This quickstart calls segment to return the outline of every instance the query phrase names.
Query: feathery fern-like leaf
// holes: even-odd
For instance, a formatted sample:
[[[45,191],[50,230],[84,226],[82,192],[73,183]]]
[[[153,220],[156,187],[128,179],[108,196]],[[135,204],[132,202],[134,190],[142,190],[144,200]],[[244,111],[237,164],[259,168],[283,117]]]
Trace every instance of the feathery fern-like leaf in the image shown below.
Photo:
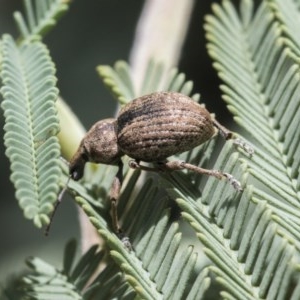
[[[60,149],[56,135],[59,129],[56,113],[55,101],[58,95],[58,91],[56,87],[55,69],[45,46],[41,42],[24,43],[19,49],[10,35],[4,35],[2,46],[2,55],[1,76],[3,85],[1,91],[4,99],[1,105],[5,116],[4,137],[6,149],[6,154],[10,160],[12,173],[11,178],[15,186],[17,198],[26,218],[33,219],[35,225],[39,227],[49,222],[48,214],[52,209],[52,203],[55,201],[59,186],[59,180],[61,172],[58,162],[60,154]]]
[[[55,26],[58,19],[66,12],[68,8],[68,4],[69,0],[24,0],[25,13],[26,17],[24,17],[22,13],[18,12],[14,12],[14,17],[18,28],[21,35],[22,40],[28,40],[38,38],[45,35],[49,30]]]
[[[79,260],[75,266],[75,261],[76,243],[72,240],[67,244],[65,249],[64,268],[60,270],[40,259],[35,257],[27,260],[27,264],[31,271],[22,278],[22,282],[19,283],[19,288],[21,289],[22,299],[92,299],[97,299],[88,296],[88,291],[83,290],[86,285],[104,257],[104,252],[98,251],[98,246],[96,245],[91,247]],[[110,289],[104,286],[102,286],[103,293]],[[107,282],[107,278],[103,281]],[[98,298],[102,300],[106,298]]]
[[[133,85],[131,78],[129,67],[127,63],[123,61],[119,61],[115,63],[114,68],[106,65],[97,66],[97,70],[102,79],[104,84],[111,90],[121,104],[126,104],[131,100],[135,98],[136,94],[134,90]]]
[[[239,26],[231,21],[234,10],[225,0],[224,9],[215,8],[216,12],[222,11],[218,17],[210,17],[207,21],[208,49],[215,62],[215,66],[225,83],[222,87],[224,98],[238,123],[242,126],[255,138],[257,146],[256,154],[249,163],[249,172],[273,192],[266,196],[266,190],[257,189],[253,192],[258,199],[267,200],[276,220],[290,235],[298,249],[299,236],[287,223],[289,219],[297,231],[300,223],[299,214],[300,204],[299,191],[300,175],[299,170],[300,162],[298,154],[299,150],[300,129],[298,125],[300,100],[299,93],[299,66],[295,64],[290,50],[283,45],[280,33],[280,24],[275,21],[271,11],[264,1],[245,29],[241,21]],[[232,37],[228,36],[226,40],[220,37],[221,25],[226,22],[233,32]],[[233,56],[227,55],[234,46],[236,54]],[[244,5],[248,6],[247,1],[243,1]],[[242,69],[238,66],[249,66]]]
[[[94,209],[82,198],[77,198],[78,203],[82,206],[96,228],[109,245],[111,256],[125,273],[125,278],[139,296],[143,299],[163,299],[167,298],[180,299],[190,293],[186,288],[198,279],[198,274],[194,272],[195,265],[197,256],[191,247],[188,251],[179,250],[180,236],[177,223],[169,225],[169,213],[165,208],[166,200],[158,199],[156,208],[149,216],[149,206],[157,194],[157,190],[153,186],[153,182],[150,181],[144,185],[132,206],[127,207],[127,212],[124,217],[123,228],[128,233],[132,240],[135,251],[129,253],[121,242],[107,227],[106,221],[100,217]],[[206,284],[202,286],[201,293],[203,294],[210,282],[206,280]],[[142,207],[136,207],[139,203],[138,199],[146,204]],[[207,272],[201,274],[202,278]],[[147,223],[144,222],[147,215]],[[119,200],[126,202],[126,199]],[[143,228],[140,224],[144,224]],[[138,214],[135,212],[139,210]]]
[[[59,269],[40,259],[35,257],[27,260],[27,264],[31,271],[16,282],[19,290],[19,299],[80,299],[91,300],[124,299],[131,300],[136,299],[136,294],[126,281],[126,276],[124,277],[114,261],[106,258],[105,253],[99,250],[97,245],[93,246],[75,263],[76,244],[73,239],[65,246],[63,269]],[[180,273],[174,271],[179,278],[170,275],[164,285],[170,295],[165,295],[164,299],[168,298],[173,299],[183,299],[181,292],[186,288],[181,285],[187,280],[186,276],[190,272]],[[203,269],[197,276],[194,284],[186,299],[201,299],[209,284],[208,269]],[[191,259],[196,257],[191,256],[192,250],[186,252],[181,252],[183,256]],[[96,270],[100,263],[107,265],[100,273]],[[180,279],[174,290],[169,288],[170,281],[176,284],[178,278]],[[143,294],[143,299],[156,299],[152,293],[149,297]],[[177,260],[178,263],[185,264],[186,260]],[[188,269],[194,264],[188,263],[186,269]],[[128,281],[134,282],[134,279],[128,276]],[[169,262],[172,267],[176,269],[176,265]],[[140,286],[136,288],[141,292],[143,288]],[[162,269],[165,277],[168,272]],[[4,290],[6,295],[10,294],[8,290]],[[137,268],[136,272],[140,271]]]
[[[173,91],[180,92],[187,95],[191,94],[193,87],[193,81],[186,81],[185,74],[181,73],[176,69],[169,71],[164,86],[161,87],[160,79],[164,68],[163,64],[160,64],[151,59],[147,66],[143,82],[144,82],[140,95],[134,91],[134,83],[132,82],[129,65],[123,61],[117,61],[113,67],[105,65],[101,65],[96,68],[103,82],[118,100],[120,104],[125,104],[137,97],[143,95],[158,91],[159,86],[166,91]],[[200,100],[200,94],[196,94],[191,97],[196,101]]]
[[[251,160],[241,159],[246,164],[250,174],[264,185],[253,187],[247,201],[255,205],[254,211],[256,215],[261,209],[261,215],[252,216],[248,225],[242,221],[248,215],[238,217],[238,209],[235,214],[235,219],[241,228],[240,233],[245,232],[245,238],[237,241],[237,234],[233,232],[235,238],[231,242],[234,248],[238,247],[238,260],[245,263],[245,274],[252,273],[252,289],[257,286],[256,297],[267,297],[271,299],[286,299],[289,292],[295,297],[298,288],[294,289],[293,276],[299,280],[299,275],[291,262],[295,259],[295,249],[279,238],[278,231],[273,229],[273,220],[280,226],[281,235],[299,249],[299,160],[297,155],[298,151],[300,134],[298,123],[299,117],[299,67],[295,63],[291,50],[286,46],[281,35],[282,28],[276,20],[272,9],[265,1],[260,4],[256,12],[252,11],[254,6],[252,1],[241,1],[240,15],[229,1],[223,1],[221,5],[213,5],[214,14],[206,18],[206,28],[208,43],[208,51],[214,61],[214,65],[224,83],[221,87],[224,100],[228,103],[228,107],[234,115],[236,120],[252,137],[256,142],[256,152]],[[285,285],[279,288],[277,283],[285,278]],[[292,5],[286,5],[284,14],[291,9]],[[224,285],[229,289],[232,285],[227,283],[222,279]],[[235,226],[231,225],[230,230],[234,230]],[[275,270],[282,270],[274,275]],[[290,16],[295,13],[290,11]]]
[[[298,58],[300,55],[300,45],[299,38],[300,38],[298,29],[300,25],[299,16],[300,12],[299,11],[299,4],[297,1],[293,1],[289,0],[284,2],[276,0],[268,0],[267,3],[271,9],[274,13],[274,17],[280,22],[282,33],[283,40],[286,44],[295,54]]]

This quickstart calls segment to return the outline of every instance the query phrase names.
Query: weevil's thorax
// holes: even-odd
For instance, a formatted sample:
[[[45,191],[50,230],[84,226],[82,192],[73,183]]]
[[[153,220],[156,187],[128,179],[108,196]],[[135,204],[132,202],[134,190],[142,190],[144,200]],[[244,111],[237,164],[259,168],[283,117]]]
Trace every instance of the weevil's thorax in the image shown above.
[[[116,132],[117,128],[116,119],[110,118],[99,121],[93,125],[86,135],[83,141],[83,146],[86,153],[90,162],[106,164],[116,164],[120,159],[123,154],[120,150],[117,139],[117,134]]]
[[[118,144],[124,153],[133,158],[150,162],[161,161],[172,155],[181,153],[189,150],[203,143],[209,139],[214,135],[215,131],[211,117],[208,111],[190,98],[182,94],[169,92],[158,92],[138,98],[123,107],[118,116],[117,123]]]

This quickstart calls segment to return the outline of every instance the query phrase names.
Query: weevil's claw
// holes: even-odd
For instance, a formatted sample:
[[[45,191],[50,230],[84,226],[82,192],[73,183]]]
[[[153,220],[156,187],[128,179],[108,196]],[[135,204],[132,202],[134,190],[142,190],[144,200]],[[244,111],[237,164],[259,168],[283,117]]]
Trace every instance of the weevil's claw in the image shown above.
[[[232,175],[227,173],[223,173],[226,178],[230,184],[234,187],[234,189],[240,192],[244,191],[243,190],[243,189],[239,181],[232,176]]]
[[[137,161],[132,159],[128,161],[128,166],[133,169],[135,170],[139,168],[140,167]]]
[[[132,245],[129,239],[129,237],[125,236],[121,239],[121,240],[125,248],[126,248],[130,253],[133,249]]]
[[[233,143],[236,145],[240,147],[251,156],[254,154],[254,148],[246,142],[240,138],[235,138],[237,139],[234,139]]]
[[[130,252],[133,250],[132,244],[131,243],[129,237],[125,236],[122,231],[119,231],[117,234],[119,239],[120,239],[124,247]]]

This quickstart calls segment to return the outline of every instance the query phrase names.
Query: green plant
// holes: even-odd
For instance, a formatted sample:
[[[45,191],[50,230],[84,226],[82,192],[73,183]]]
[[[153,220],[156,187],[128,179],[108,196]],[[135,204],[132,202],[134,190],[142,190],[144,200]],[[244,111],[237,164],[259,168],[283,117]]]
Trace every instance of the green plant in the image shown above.
[[[78,264],[73,269],[75,246],[72,242],[66,246],[63,270],[58,270],[38,259],[30,260],[31,273],[23,277],[20,285],[25,291],[23,297],[33,299],[114,299],[204,299],[210,295],[213,283],[220,291],[220,297],[227,299],[300,299],[299,269],[299,184],[299,151],[300,129],[298,125],[300,115],[298,22],[300,15],[300,4],[295,0],[265,0],[255,7],[252,0],[241,0],[238,9],[228,0],[212,6],[213,13],[205,18],[207,48],[222,82],[221,89],[225,100],[236,121],[255,146],[255,154],[251,158],[235,150],[228,141],[220,150],[215,139],[179,157],[195,164],[225,170],[241,180],[245,190],[238,194],[228,184],[186,172],[149,176],[145,179],[138,173],[127,169],[119,207],[124,229],[133,242],[134,252],[128,252],[112,232],[105,198],[115,172],[111,166],[89,167],[83,183],[70,182],[70,189],[101,237],[105,240],[109,256],[93,247],[79,259]],[[1,39],[1,68],[3,107],[6,120],[5,141],[13,172],[12,179],[16,187],[16,195],[26,217],[33,219],[36,226],[46,225],[49,220],[48,214],[53,206],[60,184],[67,181],[67,166],[58,160],[57,119],[54,101],[57,97],[51,59],[40,39],[44,29],[41,21],[27,29],[19,15],[17,19],[22,37],[17,45],[8,34]],[[101,78],[121,104],[137,97],[128,63],[120,61],[112,67],[101,65],[98,69]],[[163,63],[158,65],[155,59],[148,64],[140,94],[157,90],[164,70],[168,75],[162,89],[191,94],[193,85],[178,70],[166,71]],[[37,121],[41,100],[47,108],[42,125]],[[100,262],[105,264],[103,270],[90,280]],[[27,125],[31,134],[20,139],[20,133]],[[27,155],[33,165],[25,167],[21,160]],[[188,224],[194,236],[187,239],[184,234]],[[26,0],[29,19],[35,12]],[[36,55],[44,64],[36,64],[29,58]],[[41,73],[43,80],[36,91],[36,79]],[[67,8],[62,4],[53,15],[58,15]],[[46,162],[51,159],[52,167],[45,173]],[[210,260],[202,263],[203,251]],[[14,292],[7,288],[6,297]],[[46,14],[36,13],[38,19]],[[43,178],[52,178],[50,184]],[[179,206],[182,218],[178,219]],[[69,144],[64,140],[63,149]],[[60,1],[52,1],[55,6]],[[137,184],[142,179],[143,185]]]

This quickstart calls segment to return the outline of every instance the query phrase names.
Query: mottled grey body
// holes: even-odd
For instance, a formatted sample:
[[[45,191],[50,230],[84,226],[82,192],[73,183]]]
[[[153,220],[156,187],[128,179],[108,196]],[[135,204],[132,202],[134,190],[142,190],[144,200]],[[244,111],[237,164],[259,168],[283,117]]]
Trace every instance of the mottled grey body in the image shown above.
[[[75,169],[74,178],[80,178],[83,174],[83,167],[86,161],[107,164],[118,164],[122,156],[126,154],[130,157],[138,161],[153,162],[161,162],[170,156],[189,150],[201,144],[209,139],[214,135],[216,122],[212,120],[208,111],[190,98],[182,94],[171,92],[157,92],[136,99],[124,106],[119,113],[116,119],[112,118],[101,120],[94,124],[85,136],[70,163],[71,174]]]
[[[211,117],[208,111],[190,98],[182,94],[170,92],[158,92],[138,98],[132,101],[123,108],[118,115],[117,120],[117,140],[121,151],[133,159],[149,162],[158,162],[164,160],[171,155],[178,154],[191,149],[203,143],[212,137],[215,131]]]

